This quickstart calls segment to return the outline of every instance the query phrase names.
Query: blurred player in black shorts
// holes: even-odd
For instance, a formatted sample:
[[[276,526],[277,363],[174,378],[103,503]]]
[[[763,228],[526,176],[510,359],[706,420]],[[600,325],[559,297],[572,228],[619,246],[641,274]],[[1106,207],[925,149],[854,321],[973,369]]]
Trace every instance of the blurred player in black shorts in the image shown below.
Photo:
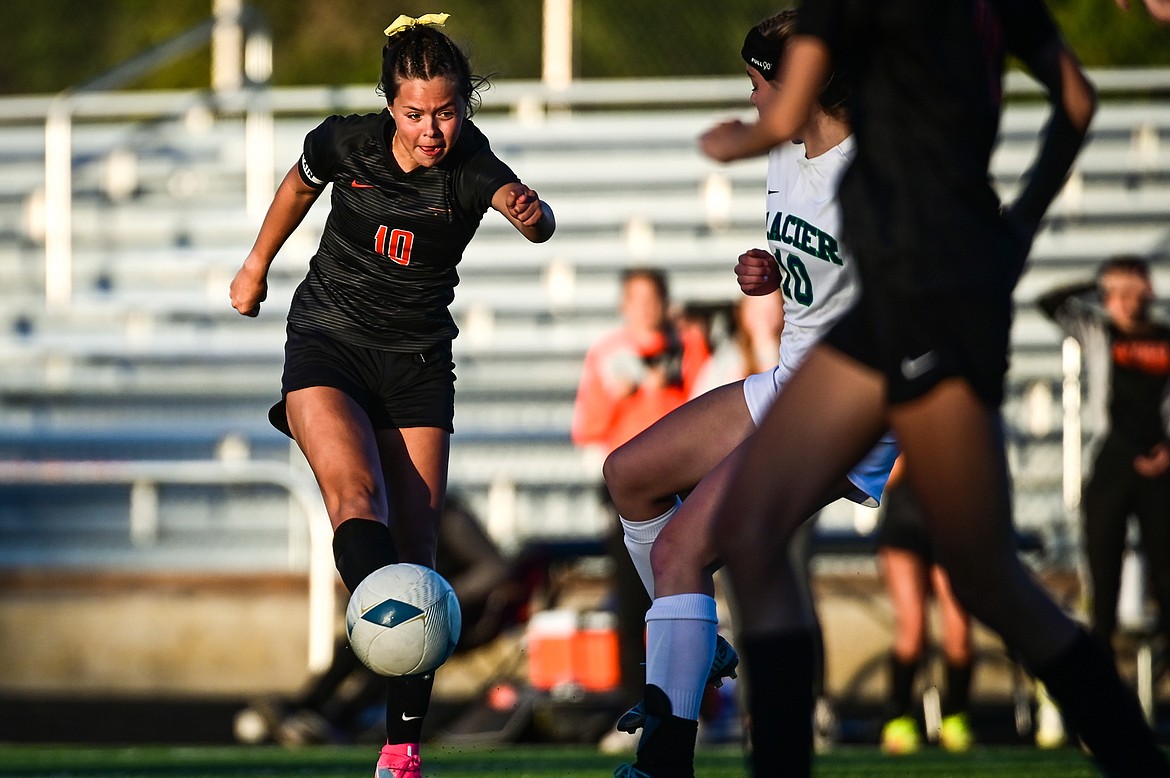
[[[889,660],[889,709],[881,734],[881,747],[887,753],[898,755],[916,752],[923,742],[918,720],[913,711],[915,684],[926,659],[929,626],[928,611],[931,592],[938,605],[945,673],[944,697],[941,701],[940,745],[948,751],[966,751],[973,741],[968,712],[973,653],[969,615],[955,597],[946,572],[936,561],[924,517],[913,492],[903,478],[903,462],[900,458],[895,464],[884,493],[876,535],[879,565],[892,603],[895,632]]]

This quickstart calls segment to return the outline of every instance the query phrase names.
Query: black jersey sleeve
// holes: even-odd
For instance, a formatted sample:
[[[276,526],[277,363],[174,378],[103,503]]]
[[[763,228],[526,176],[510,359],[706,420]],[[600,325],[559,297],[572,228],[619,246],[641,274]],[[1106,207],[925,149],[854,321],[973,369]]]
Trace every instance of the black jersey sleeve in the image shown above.
[[[299,167],[301,178],[309,186],[320,189],[332,181],[340,163],[358,145],[366,141],[374,129],[388,121],[388,113],[384,111],[378,114],[339,116],[330,116],[306,135]]]
[[[1002,21],[1006,48],[1009,53],[1028,62],[1030,53],[1032,54],[1059,36],[1058,30],[1042,0],[996,0],[994,4]]]
[[[821,39],[831,51],[837,49],[844,19],[844,0],[806,0],[800,6],[796,24],[796,34],[807,35]]]
[[[494,154],[486,137],[469,119],[464,125],[459,141],[461,147],[453,182],[455,200],[461,210],[479,216],[486,212],[496,191],[505,184],[519,182],[518,176],[501,160]]]

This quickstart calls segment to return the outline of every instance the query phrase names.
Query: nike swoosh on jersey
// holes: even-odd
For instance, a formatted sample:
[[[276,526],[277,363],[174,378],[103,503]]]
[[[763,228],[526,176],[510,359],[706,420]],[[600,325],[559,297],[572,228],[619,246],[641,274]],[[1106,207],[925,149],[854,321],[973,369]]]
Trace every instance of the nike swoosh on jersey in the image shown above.
[[[374,188],[374,185],[353,180],[351,183],[351,188]]]
[[[401,716],[403,721],[408,721],[417,720],[423,718],[421,715],[417,716],[407,716],[404,711]]]

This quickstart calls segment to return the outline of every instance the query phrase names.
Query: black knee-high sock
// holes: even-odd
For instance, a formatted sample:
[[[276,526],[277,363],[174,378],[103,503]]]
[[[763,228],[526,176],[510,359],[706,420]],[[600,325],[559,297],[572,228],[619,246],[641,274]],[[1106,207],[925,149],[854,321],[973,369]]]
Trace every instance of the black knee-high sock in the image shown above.
[[[434,679],[434,671],[425,674],[393,677],[387,678],[386,719],[387,742],[391,744],[412,743],[420,743],[423,723],[428,710]]]
[[[913,706],[913,697],[914,685],[920,666],[920,660],[906,661],[891,653],[889,658],[890,696],[891,706],[890,717],[894,718],[909,715]]]
[[[346,587],[352,593],[364,578],[377,569],[398,562],[398,557],[388,527],[377,520],[351,518],[341,523],[335,531],[333,541],[335,564]]]
[[[970,691],[972,672],[972,662],[961,665],[955,665],[948,662],[946,666],[946,703],[943,710],[944,715],[951,715],[966,712],[969,707]]]
[[[1071,729],[1082,739],[1105,774],[1114,778],[1149,777],[1165,778],[1170,775],[1170,764],[1157,747],[1154,736],[1146,722],[1135,695],[1120,679],[1114,662],[1087,633],[1079,630],[1077,636],[1063,652],[1043,666],[1035,668],[1035,676],[1043,681],[1051,697],[1056,701]]]
[[[812,767],[815,641],[809,632],[787,632],[775,634],[745,637],[743,647],[752,735],[752,773],[759,778],[771,778],[778,775],[793,776],[809,776]]]

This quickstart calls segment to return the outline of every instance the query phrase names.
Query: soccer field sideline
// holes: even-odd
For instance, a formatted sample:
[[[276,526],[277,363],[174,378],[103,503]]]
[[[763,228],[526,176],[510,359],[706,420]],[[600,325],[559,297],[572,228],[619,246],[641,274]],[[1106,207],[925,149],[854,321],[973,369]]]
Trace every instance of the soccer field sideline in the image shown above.
[[[0,745],[0,775],[9,778],[120,778],[124,776],[136,778],[224,778],[228,776],[278,778],[352,778],[371,775],[378,751],[374,746],[314,747],[295,750],[272,746],[141,746],[105,747],[58,745]],[[932,749],[907,757],[887,757],[874,747],[844,747],[816,758],[814,778],[853,778],[895,776],[1030,778],[1090,778],[1099,775],[1086,758],[1074,749],[1042,751],[1026,746],[977,748],[966,754],[950,754]],[[606,756],[589,746],[448,746],[433,744],[424,749],[425,774],[434,778],[469,778],[486,775],[506,775],[512,778],[567,778],[610,775],[622,757]],[[747,776],[740,747],[701,748],[696,760],[696,778]]]

